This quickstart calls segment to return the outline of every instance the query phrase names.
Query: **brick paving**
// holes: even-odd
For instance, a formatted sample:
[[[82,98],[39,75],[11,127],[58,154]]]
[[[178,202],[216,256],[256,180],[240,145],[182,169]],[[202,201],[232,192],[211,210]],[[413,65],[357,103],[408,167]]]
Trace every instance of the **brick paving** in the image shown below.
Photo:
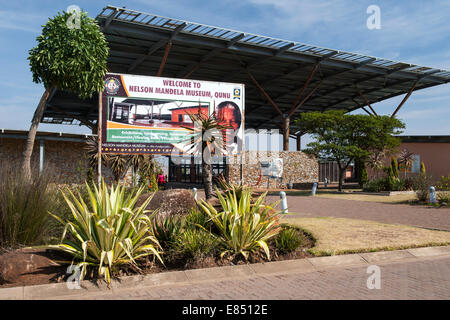
[[[289,212],[298,213],[302,217],[322,217],[326,216],[344,218],[368,220],[376,221],[386,223],[401,224],[420,227],[450,231],[450,208],[435,208],[416,205],[398,204],[393,204],[341,199],[336,199],[306,196],[288,196],[288,204]],[[267,198],[269,202],[274,202],[280,198],[272,195]]]
[[[238,299],[262,300],[269,299],[365,299],[450,299],[450,256],[446,256],[378,263],[381,270],[381,289],[368,289],[366,284],[368,276],[367,271],[367,265],[349,266],[304,272],[264,275],[254,275],[247,278],[206,282],[190,284],[120,289],[107,292],[70,297],[70,299],[131,299],[162,300],[173,299],[179,300],[188,299],[217,299],[221,300]]]

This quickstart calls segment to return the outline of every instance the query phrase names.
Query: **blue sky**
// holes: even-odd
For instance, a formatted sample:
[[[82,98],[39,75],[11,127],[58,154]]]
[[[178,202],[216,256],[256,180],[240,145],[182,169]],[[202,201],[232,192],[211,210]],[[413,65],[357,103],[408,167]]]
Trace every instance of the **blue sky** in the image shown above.
[[[306,43],[431,67],[450,70],[450,0],[400,1],[298,0],[226,0],[218,1],[180,0],[88,1],[58,1],[54,0],[26,1],[16,0],[2,3],[0,10],[0,61],[1,70],[0,87],[0,128],[13,129],[28,129],[35,108],[43,91],[43,87],[33,83],[27,59],[28,50],[35,45],[35,39],[48,18],[72,5],[77,5],[94,17],[108,4],[206,24]],[[450,135],[450,84],[414,92],[397,116],[406,122],[405,134],[418,135]],[[377,4],[381,10],[381,30],[369,30],[366,25],[368,5]],[[398,97],[372,105],[379,114],[391,114],[402,98]],[[39,130],[81,133],[90,132],[87,128],[76,126],[41,125]]]

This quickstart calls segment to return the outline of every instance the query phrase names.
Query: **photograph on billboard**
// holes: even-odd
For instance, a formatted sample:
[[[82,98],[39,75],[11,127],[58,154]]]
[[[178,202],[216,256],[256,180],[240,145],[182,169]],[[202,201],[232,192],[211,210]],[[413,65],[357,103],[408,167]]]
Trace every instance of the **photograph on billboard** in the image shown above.
[[[102,152],[106,153],[137,154],[171,154],[174,148],[179,150],[187,143],[192,132],[188,128],[195,128],[190,115],[202,114],[214,116],[218,121],[229,129],[224,130],[223,135],[226,149],[229,154],[236,154],[241,151],[244,131],[244,85],[240,84],[205,81],[120,74],[106,74],[105,79],[105,89],[102,95]]]

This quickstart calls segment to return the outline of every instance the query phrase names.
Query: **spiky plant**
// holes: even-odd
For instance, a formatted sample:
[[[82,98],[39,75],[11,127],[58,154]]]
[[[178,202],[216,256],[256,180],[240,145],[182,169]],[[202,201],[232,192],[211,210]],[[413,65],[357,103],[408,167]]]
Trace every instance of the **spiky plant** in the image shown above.
[[[121,265],[131,264],[138,268],[137,263],[138,259],[152,254],[162,262],[160,255],[160,246],[157,240],[151,233],[151,219],[147,214],[146,208],[153,197],[149,197],[139,208],[134,206],[145,188],[141,188],[135,193],[125,195],[125,187],[120,186],[108,188],[103,180],[98,188],[95,184],[92,190],[87,183],[86,188],[90,200],[86,203],[80,194],[75,195],[69,188],[62,194],[72,214],[72,219],[65,221],[52,214],[65,228],[59,245],[53,245],[48,247],[63,251],[73,256],[73,263],[78,265],[81,269],[81,280],[85,277],[88,267],[96,267],[99,275],[104,277],[108,284],[110,283],[111,273],[114,269]]]
[[[188,138],[185,140],[187,153],[197,154],[201,155],[202,161],[202,170],[206,199],[210,199],[213,193],[212,178],[212,154],[225,154],[225,149],[223,141],[222,131],[231,127],[220,123],[220,120],[216,119],[215,114],[202,113],[200,106],[198,112],[199,113],[189,113],[188,115],[194,124],[194,128],[187,127],[183,127],[191,132]]]
[[[198,201],[198,205],[200,209],[209,216],[212,222],[219,231],[217,237],[223,249],[221,257],[228,253],[236,254],[240,254],[247,260],[250,253],[255,251],[259,248],[263,249],[269,261],[270,259],[270,254],[267,241],[278,234],[280,230],[279,224],[278,213],[273,209],[274,205],[271,206],[263,204],[267,192],[263,194],[254,202],[252,200],[252,190],[245,190],[238,201],[235,191],[223,194],[216,190],[220,203],[222,207],[222,211],[218,212],[211,204],[203,200]]]

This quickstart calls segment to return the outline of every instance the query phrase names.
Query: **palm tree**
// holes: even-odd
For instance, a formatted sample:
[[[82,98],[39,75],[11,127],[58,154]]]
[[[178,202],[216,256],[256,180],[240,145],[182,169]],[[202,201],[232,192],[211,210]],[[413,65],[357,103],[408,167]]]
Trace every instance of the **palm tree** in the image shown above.
[[[211,114],[205,114],[201,112],[201,107],[199,104],[198,114],[192,114],[188,113],[188,115],[194,124],[194,128],[184,127],[184,128],[192,132],[186,140],[186,153],[199,154],[202,156],[202,168],[203,182],[205,190],[205,195],[207,200],[211,198],[213,193],[212,182],[212,165],[211,156],[214,154],[221,154],[225,153],[225,149],[223,141],[222,130],[229,129],[229,126],[221,124],[220,119],[216,119],[215,113]]]
[[[401,153],[399,159],[400,157],[399,163],[403,163],[404,164],[405,176],[405,180],[406,178],[407,172],[407,168],[411,167],[413,163],[414,159],[413,157],[413,153],[409,152],[407,149],[403,149],[403,150]]]

